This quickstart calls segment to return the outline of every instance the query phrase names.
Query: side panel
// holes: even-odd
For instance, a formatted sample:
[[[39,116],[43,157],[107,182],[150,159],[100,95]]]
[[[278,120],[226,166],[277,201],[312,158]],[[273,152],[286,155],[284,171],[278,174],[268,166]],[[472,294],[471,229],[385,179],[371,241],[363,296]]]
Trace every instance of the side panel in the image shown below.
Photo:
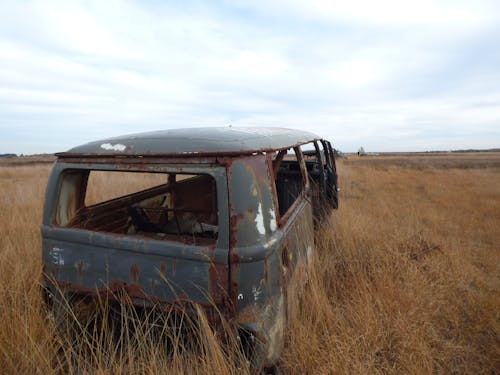
[[[313,244],[313,222],[311,202],[304,196],[300,196],[285,224],[281,228],[277,226],[274,179],[269,169],[269,162],[264,154],[235,160],[228,169],[231,216],[230,278],[231,298],[236,311],[235,319],[241,329],[254,335],[257,340],[254,362],[266,365],[274,363],[280,356],[286,322],[287,295],[291,289],[295,289],[299,283],[296,278],[305,279],[307,252],[311,253]]]

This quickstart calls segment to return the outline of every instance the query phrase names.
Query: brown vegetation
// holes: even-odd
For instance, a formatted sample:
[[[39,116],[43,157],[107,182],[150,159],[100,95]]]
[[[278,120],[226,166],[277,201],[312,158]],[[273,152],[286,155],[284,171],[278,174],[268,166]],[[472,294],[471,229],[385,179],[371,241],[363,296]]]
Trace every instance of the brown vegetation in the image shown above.
[[[44,154],[42,155],[35,155],[14,157],[0,158],[0,166],[12,166],[31,165],[31,166],[35,165],[52,164],[56,159],[55,155],[49,154]]]
[[[498,373],[500,369],[500,166],[494,162],[482,163],[473,154],[465,155],[444,164],[428,157],[424,163],[413,157],[374,157],[343,159],[338,166],[341,189],[341,206],[320,229],[315,264],[310,283],[289,317],[289,328],[282,366],[283,372],[292,374],[365,373]],[[215,337],[201,324],[195,349],[168,353],[147,326],[136,323],[128,325],[130,333],[119,348],[104,330],[68,337],[57,333],[55,322],[42,308],[38,282],[41,272],[39,228],[46,180],[50,167],[45,165],[31,166],[0,166],[0,352],[0,367],[3,373],[239,373],[244,372],[245,363],[216,344]],[[170,333],[173,342],[179,341],[175,333]],[[489,154],[489,158],[498,159],[498,154]]]

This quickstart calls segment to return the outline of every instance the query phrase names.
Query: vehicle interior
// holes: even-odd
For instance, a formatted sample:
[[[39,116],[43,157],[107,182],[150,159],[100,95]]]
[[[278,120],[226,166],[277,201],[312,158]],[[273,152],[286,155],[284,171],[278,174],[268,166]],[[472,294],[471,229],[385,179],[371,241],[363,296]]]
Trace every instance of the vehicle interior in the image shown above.
[[[69,220],[66,227],[102,232],[181,242],[194,245],[204,245],[214,243],[218,236],[217,202],[215,180],[209,175],[188,175],[157,173],[142,173],[107,171],[91,171],[89,177],[81,181],[86,184],[86,189],[81,189],[86,199],[81,199],[82,203],[75,211],[74,217]],[[119,187],[115,194],[109,194],[115,187]],[[129,192],[122,194],[124,185]],[[148,184],[153,186],[144,188]]]
[[[299,162],[293,150],[294,149],[282,150],[274,155],[273,166],[275,176],[277,193],[280,210],[280,215],[283,216],[299,196],[303,188],[303,180]],[[324,205],[327,199],[328,193],[327,189],[329,175],[326,155],[326,151],[322,149],[323,145],[316,142],[311,142],[300,146],[305,163],[312,192],[314,211],[315,215],[319,217],[325,212]]]
[[[276,187],[280,216],[284,215],[297,199],[300,195],[303,189],[303,180],[302,173],[300,169],[300,165],[296,155],[293,149],[286,150],[281,150],[274,155],[273,164],[273,168],[275,176]]]

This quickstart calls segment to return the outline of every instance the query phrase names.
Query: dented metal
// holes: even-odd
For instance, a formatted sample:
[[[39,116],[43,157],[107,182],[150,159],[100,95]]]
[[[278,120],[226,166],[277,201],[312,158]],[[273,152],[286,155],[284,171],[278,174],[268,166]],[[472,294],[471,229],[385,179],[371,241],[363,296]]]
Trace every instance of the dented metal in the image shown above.
[[[314,246],[314,229],[315,211],[335,206],[337,187],[334,158],[330,143],[310,133],[287,129],[251,128],[208,128],[192,130],[176,130],[127,136],[90,143],[59,154],[48,182],[42,227],[44,278],[45,288],[84,296],[97,295],[113,299],[126,292],[138,306],[157,306],[182,303],[197,304],[204,307],[214,323],[217,310],[241,332],[254,338],[252,364],[255,368],[271,365],[279,359],[283,341],[288,306],[307,279]],[[87,208],[84,203],[89,171],[115,171],[164,173],[170,176],[165,184]],[[318,158],[304,158],[300,145],[313,142]],[[182,222],[188,216],[195,217],[198,223],[191,227],[192,238],[183,233]],[[165,197],[171,206],[148,207],[145,203]],[[175,175],[192,174],[198,179],[176,182]],[[294,160],[284,158],[285,150],[293,150],[297,156]],[[144,223],[146,214],[154,216],[156,221]],[[203,237],[199,232],[211,230],[212,237]]]

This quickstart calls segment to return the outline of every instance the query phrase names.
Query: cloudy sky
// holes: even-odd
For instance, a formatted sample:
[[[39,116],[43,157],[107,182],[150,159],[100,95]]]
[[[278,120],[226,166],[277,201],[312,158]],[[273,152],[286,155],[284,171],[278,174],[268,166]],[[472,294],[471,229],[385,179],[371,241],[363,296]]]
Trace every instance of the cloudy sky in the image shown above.
[[[342,151],[356,151],[361,145],[368,151],[410,151],[500,147],[500,2],[496,0],[405,1],[401,0],[298,1],[294,0],[213,1],[111,0],[102,1],[0,0],[0,153],[36,153],[62,151],[79,144],[106,137],[137,132],[180,127],[215,126],[279,126],[310,130],[331,140]]]

